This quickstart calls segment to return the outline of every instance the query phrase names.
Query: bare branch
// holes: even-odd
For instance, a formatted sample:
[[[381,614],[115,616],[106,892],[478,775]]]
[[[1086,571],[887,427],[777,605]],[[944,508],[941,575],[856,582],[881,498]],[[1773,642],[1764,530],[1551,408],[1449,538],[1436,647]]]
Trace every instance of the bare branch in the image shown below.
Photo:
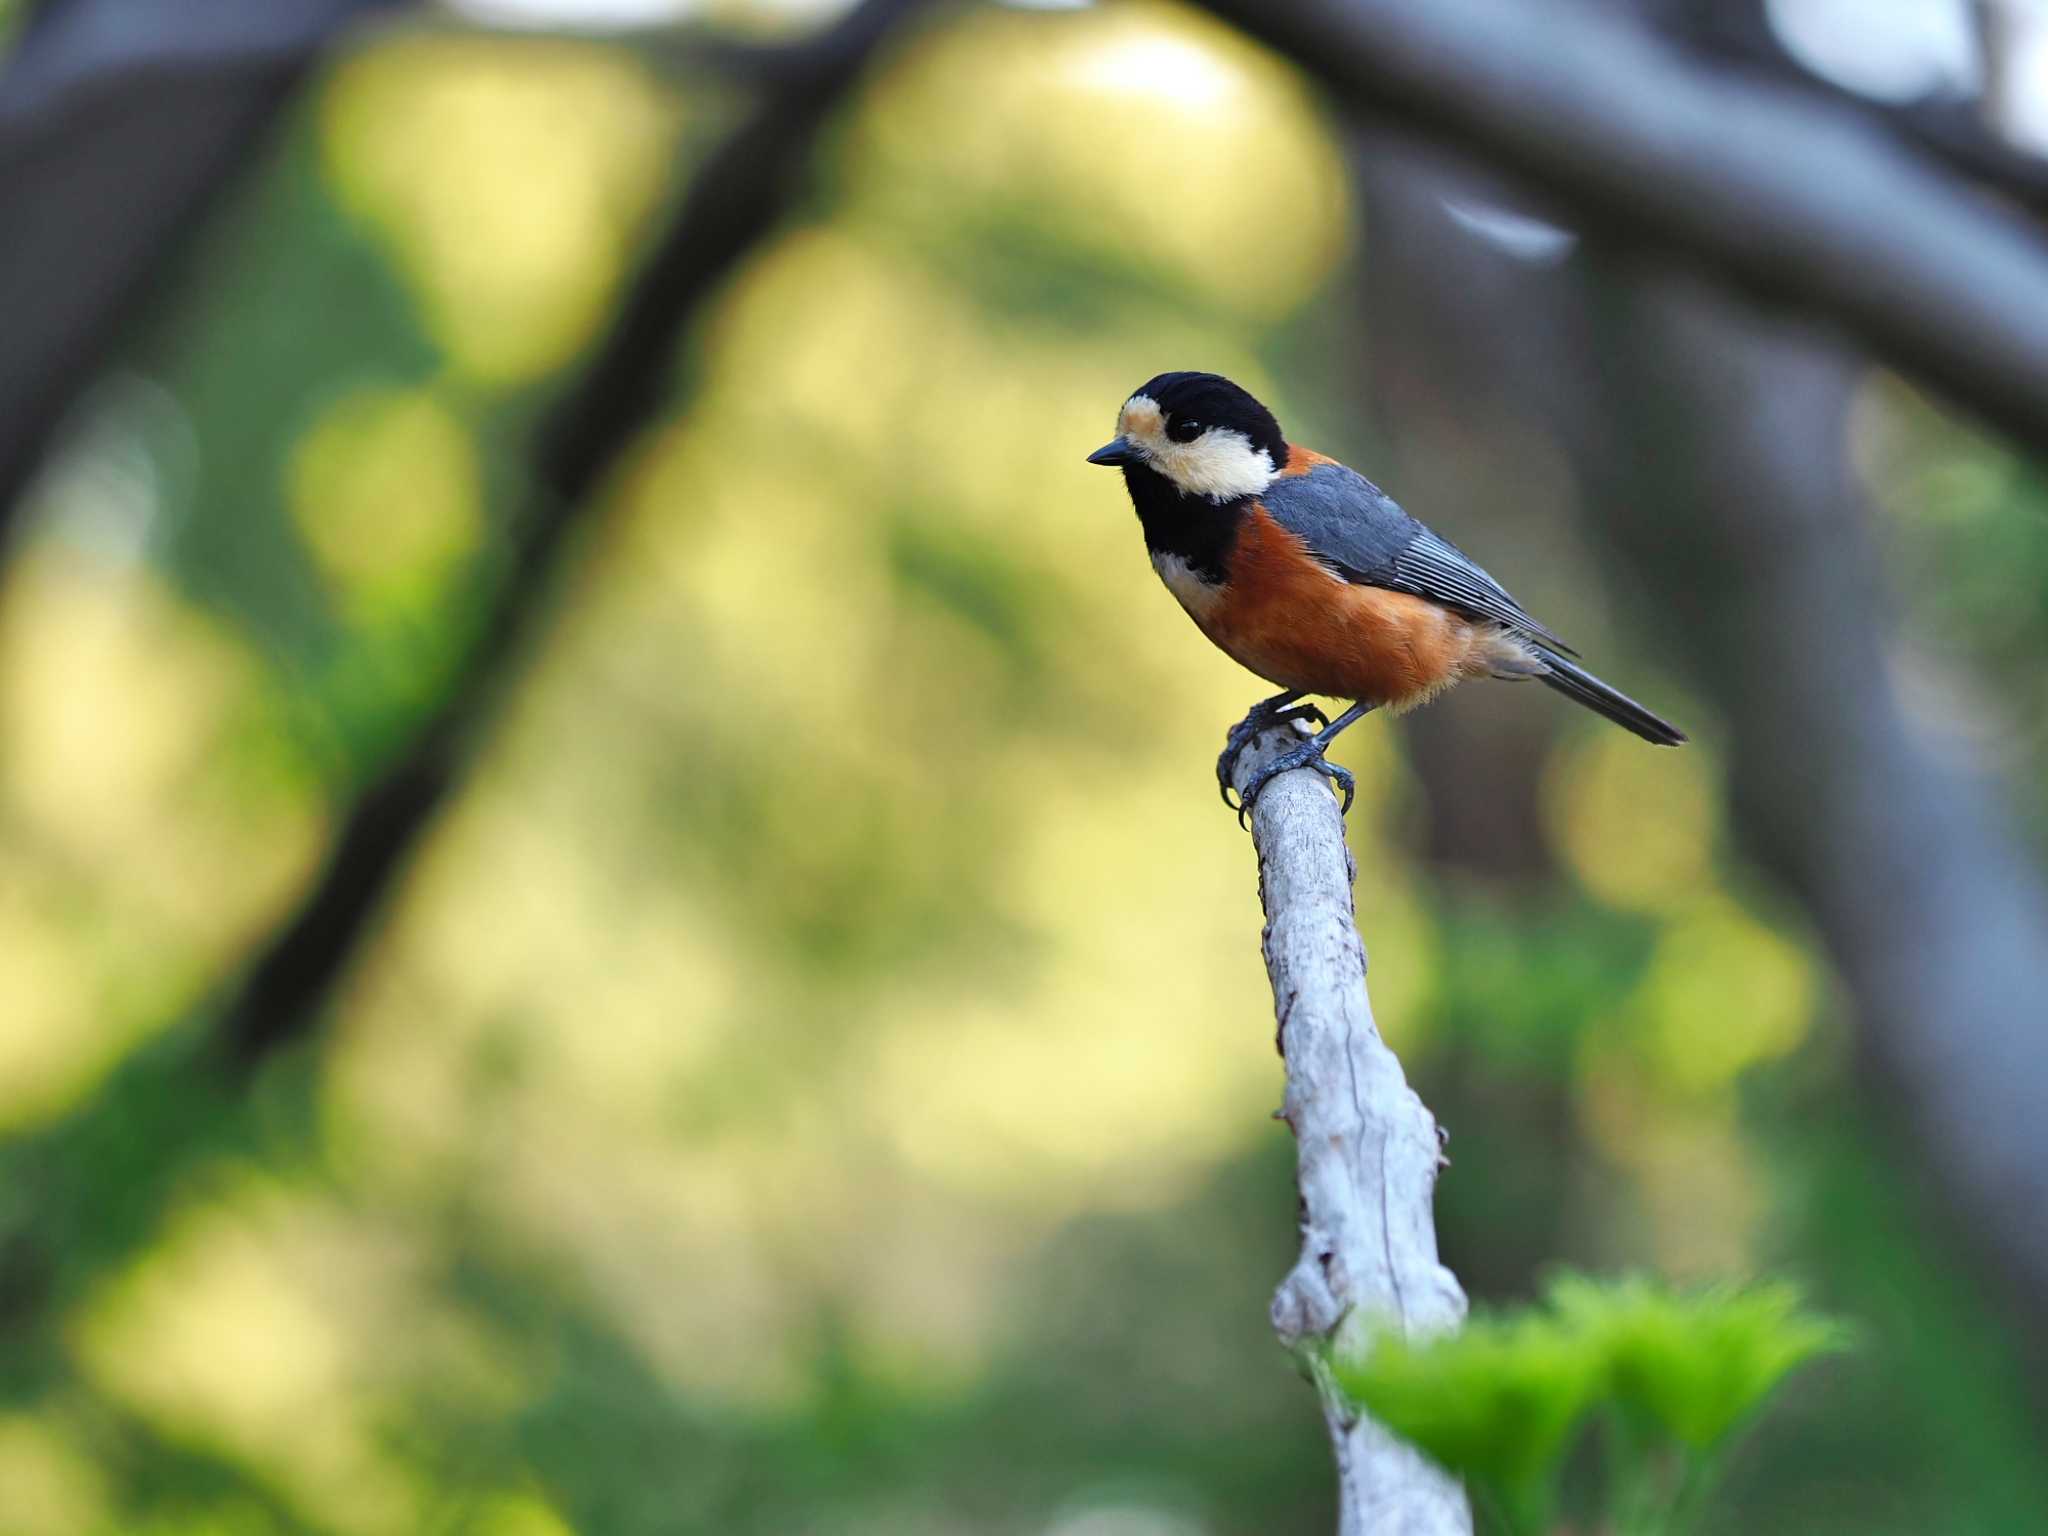
[[[868,0],[828,32],[792,48],[753,113],[707,160],[657,244],[604,340],[537,436],[531,501],[515,521],[512,568],[490,603],[481,636],[446,698],[397,757],[356,799],[316,884],[261,954],[221,1018],[221,1034],[239,1061],[250,1064],[310,1027],[318,1007],[351,958],[414,847],[464,768],[475,737],[493,712],[501,685],[539,629],[568,535],[588,510],[607,473],[654,416],[662,401],[679,340],[728,274],[775,226],[797,197],[822,125],[856,82],[876,50],[923,0]]]
[[[1438,1124],[1406,1082],[1399,1061],[1377,1032],[1366,987],[1366,956],[1355,924],[1351,892],[1354,873],[1335,800],[1319,776],[1299,769],[1274,779],[1255,804],[1252,821],[1266,921],[1263,948],[1274,996],[1287,1085],[1281,1112],[1298,1141],[1303,1251],[1272,1300],[1272,1320],[1282,1343],[1300,1350],[1315,1375],[1340,1474],[1340,1536],[1469,1536],[1472,1526],[1467,1498],[1458,1482],[1352,1406],[1328,1376],[1315,1345],[1328,1338],[1355,1349],[1380,1325],[1417,1337],[1458,1327],[1467,1304],[1456,1278],[1438,1260],[1432,1201],[1442,1155]],[[1302,738],[1299,723],[1266,732],[1240,760],[1236,784]]]
[[[2025,215],[1986,199],[1862,115],[1815,94],[1697,63],[1609,8],[1567,3],[1497,4],[1490,0],[1205,0],[1206,7],[1292,58],[1362,112],[1413,123],[1528,178],[1601,234],[1684,254],[1753,293],[1805,307],[1851,328],[1886,359],[1932,383],[2026,443],[2048,441],[2048,246]]]

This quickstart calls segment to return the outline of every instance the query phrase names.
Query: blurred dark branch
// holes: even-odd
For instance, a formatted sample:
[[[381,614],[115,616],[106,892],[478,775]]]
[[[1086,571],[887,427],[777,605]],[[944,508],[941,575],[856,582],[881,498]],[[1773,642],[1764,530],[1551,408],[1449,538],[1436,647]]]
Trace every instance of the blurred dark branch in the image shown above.
[[[31,10],[0,79],[0,123],[15,129],[28,119],[121,95],[139,79],[181,70],[196,73],[267,64],[292,64],[318,54],[338,32],[360,21],[367,12],[392,8],[405,0],[212,0],[200,7],[135,5],[131,0],[45,0]]]
[[[2048,160],[2009,143],[1998,128],[2011,87],[2003,6],[1983,0],[1971,7],[1984,64],[1984,88],[1979,96],[1941,90],[1899,103],[1874,100],[1811,71],[1787,50],[1770,22],[1762,0],[1692,0],[1671,31],[1705,55],[1758,78],[1796,86],[1818,94],[1900,136],[1982,186],[1999,193],[2038,216],[2048,215]]]
[[[0,79],[0,349],[0,546],[30,479],[70,406],[152,291],[168,255],[266,144],[278,113],[292,102],[306,73],[336,31],[395,0],[216,0],[205,6],[138,6],[110,0],[46,0],[25,27]]]
[[[514,521],[512,563],[485,616],[481,633],[445,700],[349,810],[325,866],[303,901],[264,948],[224,1011],[219,1030],[237,1060],[249,1065],[310,1028],[426,828],[457,782],[511,672],[542,623],[568,537],[591,508],[608,474],[640,437],[663,402],[681,341],[698,315],[745,256],[778,225],[800,195],[822,128],[884,42],[924,0],[867,0],[839,24],[786,52],[751,115],[704,163],[660,236],[608,332],[536,435],[529,501]]]
[[[1995,130],[2000,130],[2009,121],[2016,82],[2013,67],[2014,50],[2020,34],[2020,27],[2004,0],[1972,0],[1969,9],[1982,72],[1982,86],[1979,103],[1983,120]],[[1748,0],[1760,6],[1763,0]]]
[[[1412,124],[1529,180],[1596,236],[1685,256],[1758,296],[1798,305],[1848,326],[1885,359],[1928,381],[2026,443],[2048,442],[2048,245],[2022,213],[1995,203],[1867,117],[1812,92],[1699,62],[1613,9],[1563,0],[1507,5],[1481,0],[1203,0],[1207,8],[1283,53],[1368,116]]]

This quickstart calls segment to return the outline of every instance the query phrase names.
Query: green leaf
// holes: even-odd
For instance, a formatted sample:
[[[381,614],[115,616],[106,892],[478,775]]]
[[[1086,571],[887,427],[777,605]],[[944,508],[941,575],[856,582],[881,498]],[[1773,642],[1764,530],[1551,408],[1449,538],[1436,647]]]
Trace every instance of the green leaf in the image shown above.
[[[1552,1282],[1547,1300],[1561,1323],[1585,1341],[1604,1363],[1603,1394],[1640,1427],[1655,1426],[1697,1453],[1709,1452],[1751,1416],[1794,1368],[1815,1356],[1847,1347],[1848,1335],[1839,1324],[1803,1310],[1797,1289],[1781,1283],[1675,1292],[1641,1276],[1608,1284],[1568,1275]]]
[[[1475,1317],[1461,1332],[1412,1343],[1397,1333],[1381,1332],[1360,1355],[1332,1359],[1334,1373],[1346,1392],[1374,1418],[1451,1471],[1491,1488],[1523,1529],[1543,1522],[1549,1508],[1558,1465],[1599,1381],[1603,1360],[1550,1316],[1530,1311],[1513,1317]]]
[[[1391,1330],[1369,1335],[1361,1349],[1332,1348],[1329,1364],[1336,1381],[1365,1412],[1498,1503],[1513,1530],[1544,1531],[1551,1524],[1562,1467],[1580,1421],[1595,1408],[1611,1415],[1614,1427],[1606,1452],[1615,1481],[1617,1507],[1605,1513],[1628,1528],[1677,1529],[1678,1504],[1695,1505],[1711,1475],[1716,1449],[1799,1363],[1847,1345],[1845,1329],[1802,1308],[1796,1288],[1779,1283],[1679,1292],[1640,1276],[1607,1283],[1569,1275],[1551,1283],[1543,1306],[1474,1318],[1458,1333],[1413,1342]],[[1683,1462],[1668,1460],[1675,1443]]]

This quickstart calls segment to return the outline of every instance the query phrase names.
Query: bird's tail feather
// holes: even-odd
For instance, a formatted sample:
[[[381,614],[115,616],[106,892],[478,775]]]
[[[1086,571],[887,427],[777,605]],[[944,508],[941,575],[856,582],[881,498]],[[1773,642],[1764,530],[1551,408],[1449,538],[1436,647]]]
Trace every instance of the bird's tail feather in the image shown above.
[[[1686,733],[1549,648],[1536,647],[1547,669],[1540,677],[1547,686],[1656,745],[1674,746],[1688,741]]]

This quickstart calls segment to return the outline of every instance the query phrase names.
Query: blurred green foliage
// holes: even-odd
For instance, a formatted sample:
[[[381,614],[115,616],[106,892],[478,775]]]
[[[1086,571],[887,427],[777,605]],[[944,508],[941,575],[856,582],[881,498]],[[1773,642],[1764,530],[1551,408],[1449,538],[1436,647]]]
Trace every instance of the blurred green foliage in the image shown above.
[[[1819,1354],[1846,1347],[1849,1337],[1839,1325],[1801,1310],[1798,1292],[1784,1283],[1673,1293],[1640,1277],[1602,1285],[1577,1276],[1555,1280],[1547,1296],[1562,1326],[1602,1363],[1601,1383],[1620,1413],[1640,1429],[1668,1434],[1694,1453],[1710,1453],[1763,1402],[1790,1370]]]
[[[1496,1510],[1514,1532],[1546,1531],[1554,1503],[1552,1490],[1568,1440],[1597,1389],[1603,1357],[1550,1318],[1531,1312],[1502,1317],[1474,1316],[1456,1336],[1413,1345],[1395,1333],[1369,1340],[1355,1356],[1341,1356],[1334,1365],[1337,1379],[1356,1404],[1464,1480],[1483,1513]]]
[[[1467,1482],[1482,1510],[1495,1510],[1507,1531],[1537,1534],[1552,1529],[1574,1430],[1590,1417],[1605,1421],[1603,1456],[1609,1464],[1605,1506],[1587,1517],[1592,1528],[1646,1536],[1670,1536],[1692,1530],[1727,1442],[1798,1365],[1848,1343],[1841,1326],[1802,1309],[1796,1290],[1782,1283],[1676,1291],[1640,1276],[1608,1283],[1565,1274],[1550,1282],[1543,1306],[1471,1318],[1459,1333],[1412,1341],[1397,1332],[1374,1334],[1334,1357],[1335,1377],[1356,1403]]]
[[[1327,1529],[1332,1495],[1316,1407],[1270,1339],[1264,1304],[1295,1236],[1250,856],[1207,782],[1218,734],[1260,687],[1202,644],[1153,580],[1115,483],[1080,464],[1133,384],[1168,366],[1239,376],[1304,437],[1370,463],[1341,274],[1364,252],[1336,134],[1297,78],[1208,21],[1162,4],[950,17],[887,64],[834,131],[806,206],[738,277],[679,359],[675,407],[622,468],[560,586],[549,638],[310,1048],[237,1086],[209,1045],[211,991],[291,905],[349,797],[435,701],[498,577],[529,428],[601,324],[645,236],[739,102],[656,47],[420,27],[380,33],[337,62],[264,172],[178,264],[156,314],[77,416],[0,591],[0,1533],[1016,1533],[1206,1536]],[[1430,800],[1394,723],[1344,738],[1376,1012],[1454,1140],[1438,1203],[1446,1257],[1482,1298],[1522,1296],[1557,1261],[1709,1278],[1784,1266],[1859,1330],[1857,1355],[1798,1381],[1730,1461],[1709,1530],[2011,1533],[2048,1505],[2030,1389],[2010,1332],[1935,1236],[1849,1065],[1836,989],[1797,918],[1729,848],[1712,748],[1659,755],[1557,713],[1529,762],[1552,869],[1526,886],[1476,880],[1416,853]],[[1916,402],[1874,385],[1853,457],[1890,488],[1898,558],[1977,559],[1929,531],[1963,504],[2001,599],[1914,617],[1931,645],[2022,680],[2002,709],[2017,780],[2043,783],[2024,633],[2048,579],[2028,478]],[[1509,1323],[1475,1331],[1470,1403],[1563,1433]],[[1588,572],[1551,559],[1560,624],[1601,607]],[[1486,559],[1489,535],[1447,508],[1437,520]]]

